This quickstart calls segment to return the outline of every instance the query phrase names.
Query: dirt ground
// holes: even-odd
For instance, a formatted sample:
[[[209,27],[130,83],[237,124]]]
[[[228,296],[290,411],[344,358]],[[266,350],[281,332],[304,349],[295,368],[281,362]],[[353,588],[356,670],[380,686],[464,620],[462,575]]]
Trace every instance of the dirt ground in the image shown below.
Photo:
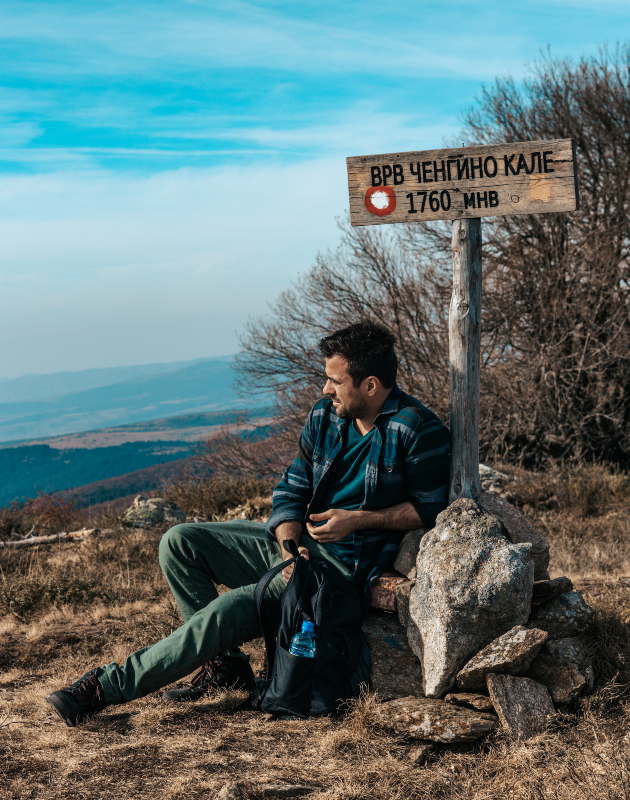
[[[585,596],[597,612],[586,634],[595,653],[596,693],[554,718],[548,732],[522,744],[510,741],[501,730],[473,745],[435,746],[426,764],[415,764],[412,752],[419,742],[392,735],[379,727],[373,708],[378,698],[368,694],[345,717],[298,721],[276,721],[247,710],[227,715],[243,698],[230,691],[189,704],[165,705],[158,693],[124,706],[112,707],[77,729],[65,728],[50,711],[43,698],[101,663],[123,660],[129,653],[170,633],[180,619],[158,567],[157,546],[163,530],[135,531],[114,525],[109,533],[95,535],[83,541],[0,553],[0,800],[36,798],[212,798],[228,780],[247,779],[258,784],[305,784],[316,788],[311,797],[320,800],[436,798],[533,798],[630,800],[630,588],[614,579],[630,573],[630,507],[625,491],[607,489],[588,512],[549,494],[542,497],[522,478],[521,504],[552,541],[552,574],[566,574],[578,584],[583,577]],[[262,667],[261,641],[247,645],[255,671]]]

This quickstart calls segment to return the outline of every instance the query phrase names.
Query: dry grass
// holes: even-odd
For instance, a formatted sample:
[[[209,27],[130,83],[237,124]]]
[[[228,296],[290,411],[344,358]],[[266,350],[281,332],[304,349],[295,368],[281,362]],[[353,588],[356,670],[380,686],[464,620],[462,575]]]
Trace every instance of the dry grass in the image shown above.
[[[533,473],[509,467],[501,467],[501,471],[511,474],[514,479],[509,488],[516,496],[516,502],[530,519],[549,538],[551,549],[551,576],[568,575],[573,579],[593,577],[612,578],[621,575],[630,575],[630,478],[626,473],[595,464],[583,464],[571,468],[558,466],[545,473]]]
[[[228,510],[248,503],[255,499],[259,500],[269,495],[272,487],[269,482],[253,478],[224,480],[214,478],[209,480],[200,480],[172,486],[161,493],[163,497],[177,504],[186,512],[189,517],[203,517],[207,519],[217,518],[226,514]]]
[[[630,614],[630,589],[606,581],[588,598],[597,610],[587,634],[595,659],[597,691],[567,714],[558,715],[550,731],[522,745],[509,741],[502,732],[474,745],[438,746],[425,766],[414,766],[408,754],[417,743],[389,733],[379,726],[372,694],[361,699],[344,718],[302,721],[269,721],[252,711],[225,715],[241,698],[228,691],[197,703],[179,706],[165,705],[156,694],[124,706],[113,707],[78,729],[65,729],[48,710],[42,698],[102,662],[124,659],[128,653],[169,633],[180,620],[157,564],[157,546],[162,530],[132,531],[118,527],[110,516],[111,534],[34,550],[0,553],[0,800],[64,798],[212,798],[225,781],[245,778],[257,783],[304,783],[319,787],[316,800],[406,800],[410,798],[492,800],[503,798],[542,800],[630,800],[630,625],[623,623]],[[545,519],[552,542],[552,570],[574,578],[594,573],[614,577],[619,571],[629,574],[623,550],[628,548],[629,517],[625,479],[605,473],[599,485],[591,473],[551,477],[551,482],[521,472],[512,486],[538,525]],[[595,546],[612,562],[598,572],[590,563]],[[255,670],[263,666],[260,641],[247,645]]]

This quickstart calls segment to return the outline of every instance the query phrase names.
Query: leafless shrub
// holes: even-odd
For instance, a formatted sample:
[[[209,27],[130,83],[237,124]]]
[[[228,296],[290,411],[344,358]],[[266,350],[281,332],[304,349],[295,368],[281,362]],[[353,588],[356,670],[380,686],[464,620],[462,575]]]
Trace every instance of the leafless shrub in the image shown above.
[[[288,466],[295,454],[295,444],[292,436],[287,436],[287,430],[290,426],[285,422],[254,421],[248,420],[247,414],[242,414],[220,428],[218,432],[196,444],[195,449],[194,470],[209,473],[215,478],[221,481],[230,481],[236,477],[246,480],[266,481],[275,483],[279,474]]]
[[[284,436],[293,443],[309,409],[320,396],[324,378],[322,357],[317,348],[318,340],[335,328],[369,317],[383,323],[398,337],[399,381],[402,386],[420,397],[444,418],[448,419],[448,336],[447,327],[450,279],[444,264],[426,259],[429,242],[423,250],[410,245],[405,233],[351,227],[341,223],[342,239],[337,251],[318,256],[316,265],[289,290],[282,293],[272,307],[270,318],[253,320],[241,341],[242,351],[237,359],[237,367],[248,390],[274,391],[285,427]]]

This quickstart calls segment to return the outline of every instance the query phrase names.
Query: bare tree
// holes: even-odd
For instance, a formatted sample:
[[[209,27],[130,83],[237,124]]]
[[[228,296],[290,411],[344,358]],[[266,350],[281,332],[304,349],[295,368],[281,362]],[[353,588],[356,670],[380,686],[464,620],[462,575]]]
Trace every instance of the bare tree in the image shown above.
[[[448,307],[450,295],[450,277],[444,263],[428,257],[433,245],[427,240],[424,252],[413,242],[413,249],[403,232],[354,228],[341,223],[342,237],[338,250],[318,256],[315,266],[290,289],[282,293],[272,307],[268,317],[251,321],[241,341],[242,351],[237,359],[237,367],[248,390],[275,391],[283,418],[294,421],[288,428],[292,435],[303,424],[305,413],[320,395],[323,382],[323,360],[317,348],[319,339],[333,330],[367,317],[382,322],[397,336],[400,362],[399,381],[404,388],[423,397],[439,413],[448,416]]]
[[[629,315],[630,173],[630,48],[626,45],[578,63],[547,58],[536,64],[520,89],[510,80],[501,80],[483,92],[479,106],[467,116],[467,137],[481,143],[573,137],[577,143],[581,210],[571,214],[533,215],[495,218],[484,223],[487,242],[484,255],[486,273],[484,321],[485,333],[503,346],[504,357],[484,374],[483,439],[485,450],[511,460],[534,462],[546,457],[582,457],[628,463],[630,456],[630,319]]]
[[[545,58],[531,68],[529,76],[520,86],[505,78],[484,90],[476,107],[465,117],[465,140],[477,144],[573,137],[577,144],[581,209],[576,213],[488,218],[484,223],[484,302],[482,327],[481,444],[482,455],[531,466],[552,458],[589,458],[630,464],[630,280],[628,260],[630,237],[630,49],[627,45],[578,62]],[[316,343],[322,335],[366,316],[386,324],[399,339],[400,384],[448,421],[448,309],[451,282],[449,225],[414,223],[387,229],[351,228],[343,224],[339,249],[319,256],[314,267],[276,300],[268,316],[251,322],[242,339],[238,365],[242,387],[275,391],[286,427],[285,435],[294,438],[311,403],[320,395],[323,373]]]

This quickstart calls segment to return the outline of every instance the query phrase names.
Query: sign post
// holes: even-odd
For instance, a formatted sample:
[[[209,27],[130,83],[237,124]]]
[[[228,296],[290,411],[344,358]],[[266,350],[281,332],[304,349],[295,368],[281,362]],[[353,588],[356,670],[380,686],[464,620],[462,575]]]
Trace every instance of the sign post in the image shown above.
[[[449,318],[450,397],[450,423],[452,453],[449,502],[464,497],[478,499],[480,492],[479,463],[479,413],[482,280],[481,242],[481,217],[571,211],[579,209],[574,140],[565,139],[391,154],[347,157],[351,225],[357,226],[452,219],[453,287]]]

